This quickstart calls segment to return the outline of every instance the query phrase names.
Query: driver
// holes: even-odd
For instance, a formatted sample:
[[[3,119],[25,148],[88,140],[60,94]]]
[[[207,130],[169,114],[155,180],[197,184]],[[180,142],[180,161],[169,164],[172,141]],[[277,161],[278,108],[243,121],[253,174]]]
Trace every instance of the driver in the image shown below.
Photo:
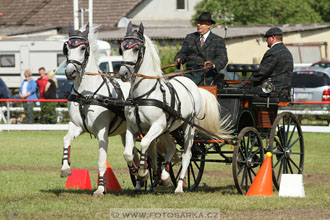
[[[197,19],[197,32],[192,33],[187,35],[183,41],[182,46],[180,50],[176,55],[173,62],[177,65],[181,63],[183,64],[186,63],[187,70],[202,69],[205,65],[211,69],[206,70],[205,73],[203,71],[190,73],[184,75],[194,81],[198,85],[208,85],[215,84],[214,80],[219,74],[218,72],[225,67],[228,61],[226,48],[225,43],[223,38],[211,32],[211,25],[216,23],[212,19],[210,12],[203,12]]]
[[[251,79],[253,81],[253,85],[257,86],[269,79],[275,87],[275,91],[283,92],[281,91],[286,90],[290,92],[289,88],[291,85],[291,79],[293,68],[293,58],[291,53],[283,43],[283,33],[281,29],[277,27],[273,27],[266,32],[264,36],[266,39],[267,44],[270,49],[265,53],[261,62],[259,66],[259,71],[254,74]]]

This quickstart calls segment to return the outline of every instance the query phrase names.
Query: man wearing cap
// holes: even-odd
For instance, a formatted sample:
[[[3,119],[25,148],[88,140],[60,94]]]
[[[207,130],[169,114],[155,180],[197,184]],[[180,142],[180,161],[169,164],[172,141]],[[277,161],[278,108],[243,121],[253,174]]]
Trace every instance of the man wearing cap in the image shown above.
[[[289,93],[288,87],[289,88],[291,84],[291,79],[293,68],[293,59],[292,55],[285,45],[282,43],[283,37],[283,33],[281,29],[277,27],[273,27],[266,32],[264,36],[266,39],[267,44],[270,49],[265,53],[259,67],[259,71],[253,75],[252,80],[254,85],[260,85],[264,81],[270,79],[271,83],[275,86],[275,91],[281,91],[286,89]]]
[[[192,33],[187,35],[184,40],[182,46],[180,50],[177,54],[174,59],[175,64],[186,63],[187,70],[200,69],[206,66],[210,68],[205,71],[195,72],[184,75],[191,79],[198,85],[209,85],[214,83],[214,78],[217,77],[219,71],[225,67],[228,61],[226,48],[225,43],[223,38],[211,32],[211,25],[216,23],[212,19],[210,12],[203,12],[197,19],[197,32]]]

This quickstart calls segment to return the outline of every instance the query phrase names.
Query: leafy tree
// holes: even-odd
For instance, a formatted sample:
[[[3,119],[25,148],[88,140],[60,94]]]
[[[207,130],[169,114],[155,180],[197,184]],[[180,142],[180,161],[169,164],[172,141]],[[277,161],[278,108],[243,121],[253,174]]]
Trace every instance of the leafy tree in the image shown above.
[[[321,16],[323,21],[326,22],[330,22],[330,1],[328,0],[310,0],[310,2],[309,2],[313,9],[314,7],[315,11],[319,12]]]
[[[226,24],[242,25],[255,24],[283,24],[324,22],[323,18],[326,18],[330,10],[323,9],[324,8],[330,8],[329,0],[321,0],[324,7],[322,9],[322,13],[320,8],[317,10],[313,9],[317,3],[318,0],[297,0],[293,1],[281,0],[274,0],[270,1],[266,0],[225,0],[203,0],[195,6],[196,12],[192,19],[192,23],[194,23],[199,14],[204,11],[209,11],[213,16],[217,24],[223,25]]]

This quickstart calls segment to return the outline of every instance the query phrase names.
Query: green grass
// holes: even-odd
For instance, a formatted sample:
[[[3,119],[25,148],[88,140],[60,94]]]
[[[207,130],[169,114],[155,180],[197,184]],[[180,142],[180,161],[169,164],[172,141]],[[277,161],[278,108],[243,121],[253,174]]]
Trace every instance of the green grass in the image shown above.
[[[219,208],[222,219],[328,219],[330,215],[329,207],[330,203],[330,148],[329,144],[330,134],[304,134],[305,144],[304,183],[306,197],[302,199],[279,197],[277,191],[273,197],[247,197],[237,194],[231,172],[231,165],[210,163],[206,165],[205,172],[199,187],[193,192],[187,192],[182,196],[175,195],[173,186],[157,188],[154,193],[134,193],[123,156],[123,148],[119,137],[109,138],[108,159],[124,191],[108,193],[103,199],[92,198],[92,191],[70,190],[65,189],[66,179],[60,178],[60,173],[62,153],[62,142],[65,132],[13,131],[0,133],[0,219],[12,218],[17,219],[109,219],[110,208]],[[96,139],[90,139],[90,135],[84,135],[73,141],[71,153],[72,169],[89,169],[93,189],[96,189],[97,173],[98,144]],[[13,217],[7,214],[8,209],[12,213],[17,213]]]

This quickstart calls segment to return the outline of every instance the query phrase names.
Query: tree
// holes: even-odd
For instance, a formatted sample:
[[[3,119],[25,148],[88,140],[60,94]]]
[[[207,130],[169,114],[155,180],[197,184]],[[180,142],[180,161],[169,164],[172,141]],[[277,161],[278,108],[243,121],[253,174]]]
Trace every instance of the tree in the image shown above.
[[[248,0],[250,1],[242,0],[203,0],[195,6],[196,14],[193,16],[192,23],[194,23],[199,14],[204,11],[208,11],[211,13],[217,24],[221,25],[230,24],[238,25],[259,24],[280,24],[309,23],[324,22],[323,18],[329,15],[329,10],[324,9],[321,14],[321,9],[315,10],[313,9],[319,0],[297,0],[293,1],[281,0],[274,0],[270,1],[266,0]],[[321,0],[325,6],[330,8],[330,5],[327,0]]]

